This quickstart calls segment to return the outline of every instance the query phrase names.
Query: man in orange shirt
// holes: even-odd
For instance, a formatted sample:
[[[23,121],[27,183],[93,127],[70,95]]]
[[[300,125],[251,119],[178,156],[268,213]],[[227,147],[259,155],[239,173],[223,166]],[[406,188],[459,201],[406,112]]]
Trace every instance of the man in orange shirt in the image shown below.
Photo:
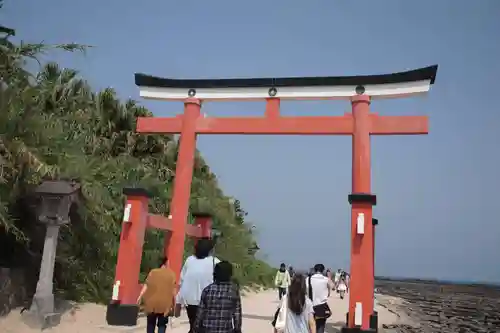
[[[138,305],[143,299],[144,303],[144,308],[147,315],[147,333],[154,333],[156,325],[158,328],[158,333],[165,333],[169,314],[173,307],[174,302],[173,301],[176,290],[176,280],[175,273],[167,266],[168,262],[167,258],[163,258],[159,268],[151,270],[137,300]]]

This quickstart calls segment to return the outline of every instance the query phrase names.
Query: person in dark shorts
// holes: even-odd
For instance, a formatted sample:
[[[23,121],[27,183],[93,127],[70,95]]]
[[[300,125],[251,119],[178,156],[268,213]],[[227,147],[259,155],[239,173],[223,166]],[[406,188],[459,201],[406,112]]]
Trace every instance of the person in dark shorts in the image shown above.
[[[330,317],[331,313],[328,303],[328,298],[333,287],[333,283],[330,278],[325,276],[325,268],[323,264],[318,264],[314,266],[315,273],[306,280],[306,284],[308,291],[308,295],[313,304],[316,327],[316,333],[325,333],[326,320]]]
[[[177,303],[176,308],[176,314],[180,314],[180,309],[182,305],[186,305],[186,312],[189,320],[190,328],[188,333],[194,333],[194,327],[202,292],[206,287],[213,283],[214,269],[215,265],[221,261],[213,255],[213,240],[206,238],[200,238],[195,245],[194,253],[185,260],[180,277],[180,287],[176,299]]]
[[[138,305],[144,302],[144,310],[147,315],[147,333],[155,333],[155,328],[158,327],[158,333],[165,333],[169,314],[171,312],[174,302],[174,298],[176,287],[176,280],[175,273],[167,266],[168,262],[167,258],[163,258],[160,263],[160,267],[155,269],[151,270],[137,300]]]

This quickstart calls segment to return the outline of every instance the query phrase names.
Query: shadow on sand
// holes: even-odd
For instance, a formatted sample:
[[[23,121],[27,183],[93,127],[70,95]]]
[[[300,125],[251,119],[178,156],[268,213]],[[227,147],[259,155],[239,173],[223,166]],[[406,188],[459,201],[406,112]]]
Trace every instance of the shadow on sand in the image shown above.
[[[248,319],[261,320],[268,321],[270,324],[271,325],[272,320],[273,322],[273,316],[267,316],[251,314],[243,314],[243,316],[241,317]]]
[[[339,322],[327,322],[326,325],[325,329],[325,333],[340,333],[341,331],[341,327],[345,326],[345,322],[341,321],[337,321]],[[258,320],[268,321],[270,325],[274,317],[270,316],[266,316],[251,314],[243,314],[243,318],[249,319]]]
[[[341,331],[341,326],[342,328],[345,324],[345,322],[341,321],[337,321],[339,322],[327,322],[325,328],[325,333],[340,333]]]

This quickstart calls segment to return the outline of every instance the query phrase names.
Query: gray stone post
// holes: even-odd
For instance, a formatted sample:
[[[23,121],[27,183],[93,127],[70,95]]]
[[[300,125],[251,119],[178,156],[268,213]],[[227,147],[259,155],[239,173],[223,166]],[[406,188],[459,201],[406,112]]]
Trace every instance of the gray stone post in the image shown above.
[[[59,230],[60,226],[56,225],[48,225],[47,228],[44,244],[43,255],[40,270],[40,272],[33,304],[37,306],[39,311],[43,313],[50,313],[54,312],[53,278]]]
[[[40,268],[40,272],[35,294],[29,311],[23,313],[23,317],[26,324],[31,327],[44,329],[58,324],[60,320],[60,314],[55,312],[53,288],[53,278],[59,230],[60,226],[59,225],[49,224],[47,226],[44,244],[42,260]]]

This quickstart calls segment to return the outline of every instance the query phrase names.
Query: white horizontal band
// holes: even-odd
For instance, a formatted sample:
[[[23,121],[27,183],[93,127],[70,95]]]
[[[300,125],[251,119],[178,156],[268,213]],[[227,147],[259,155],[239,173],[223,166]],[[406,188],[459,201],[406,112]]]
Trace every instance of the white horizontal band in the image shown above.
[[[140,86],[140,96],[147,99],[170,100],[184,100],[190,97],[208,101],[213,100],[264,100],[271,97],[269,94],[270,87],[232,88],[205,88],[195,89],[196,93],[195,96],[188,96],[188,88],[168,88],[148,87]],[[357,95],[355,90],[357,86],[309,86],[307,87],[276,87],[277,93],[274,97],[282,99],[295,100],[314,100],[343,99],[348,100],[352,97]],[[399,83],[372,85],[366,85],[364,94],[370,96],[375,99],[388,98],[396,98],[425,93],[430,90],[431,80],[418,81]]]

